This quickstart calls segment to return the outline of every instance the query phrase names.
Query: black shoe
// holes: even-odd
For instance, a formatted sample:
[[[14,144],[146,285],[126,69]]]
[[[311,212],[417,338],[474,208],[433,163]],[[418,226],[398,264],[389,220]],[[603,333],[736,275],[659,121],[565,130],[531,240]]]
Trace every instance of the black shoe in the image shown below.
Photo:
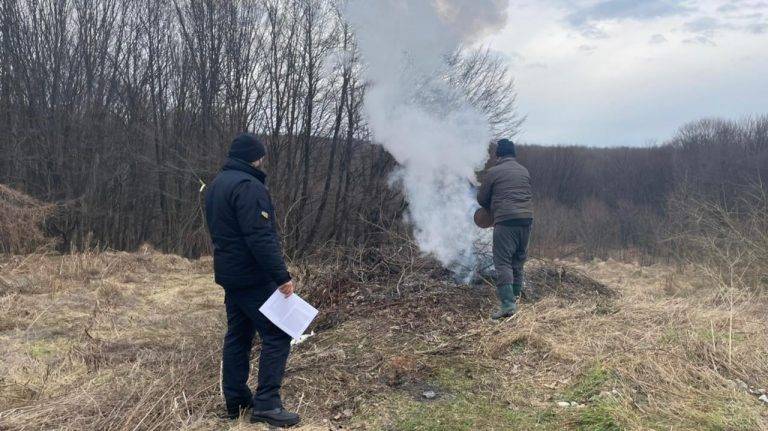
[[[234,406],[227,406],[227,418],[232,420],[236,420],[242,415],[243,415],[246,410],[251,408],[250,404],[246,405]]]
[[[254,423],[259,422],[278,427],[290,427],[300,423],[300,418],[297,413],[289,412],[282,408],[276,408],[276,409],[264,411],[253,411],[251,415],[251,422]]]
[[[510,317],[514,315],[517,309],[515,304],[512,304],[512,306],[509,306],[505,309],[501,309],[495,312],[491,315],[491,319],[496,320],[504,319]]]

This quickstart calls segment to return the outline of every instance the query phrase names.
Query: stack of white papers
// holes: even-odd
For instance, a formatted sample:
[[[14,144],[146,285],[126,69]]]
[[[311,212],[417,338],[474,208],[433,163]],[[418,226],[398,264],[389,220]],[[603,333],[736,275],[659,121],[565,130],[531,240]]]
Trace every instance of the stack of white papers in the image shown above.
[[[318,313],[318,310],[302,299],[296,293],[287,298],[277,289],[260,308],[259,311],[267,317],[274,324],[289,335],[294,339],[299,339]]]

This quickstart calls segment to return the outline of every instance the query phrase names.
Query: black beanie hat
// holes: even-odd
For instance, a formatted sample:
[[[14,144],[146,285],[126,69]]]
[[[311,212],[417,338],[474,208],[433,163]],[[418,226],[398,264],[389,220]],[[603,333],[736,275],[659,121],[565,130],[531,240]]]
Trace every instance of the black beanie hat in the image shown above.
[[[516,153],[515,146],[513,142],[507,139],[502,139],[497,142],[496,155],[498,157],[502,157],[509,156],[516,157]]]
[[[264,145],[254,133],[241,133],[232,141],[228,155],[231,158],[235,158],[250,163],[260,159],[266,155],[266,149]]]

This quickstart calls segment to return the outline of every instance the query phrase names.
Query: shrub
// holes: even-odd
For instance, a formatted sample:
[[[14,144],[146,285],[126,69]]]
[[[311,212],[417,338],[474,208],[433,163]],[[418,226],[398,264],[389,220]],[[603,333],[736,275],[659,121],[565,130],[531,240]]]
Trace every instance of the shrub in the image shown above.
[[[49,246],[51,242],[43,233],[42,224],[54,209],[54,205],[43,203],[25,194],[0,184],[0,253],[20,254],[33,252],[41,247]]]
[[[681,198],[672,200],[671,207],[676,225],[671,227],[677,234],[673,236],[672,240],[678,255],[718,283],[720,287],[725,289],[738,288],[765,292],[768,288],[768,190],[761,182],[744,190],[732,204],[696,197],[683,197],[686,193],[680,193]]]

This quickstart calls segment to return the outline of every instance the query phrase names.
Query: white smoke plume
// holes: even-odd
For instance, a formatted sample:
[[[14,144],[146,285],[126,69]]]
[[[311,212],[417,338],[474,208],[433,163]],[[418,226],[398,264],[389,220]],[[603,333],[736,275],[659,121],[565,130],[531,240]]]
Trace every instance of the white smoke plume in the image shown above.
[[[447,56],[484,35],[501,27],[506,20],[506,0],[350,0],[344,15],[354,27],[365,66],[365,76],[372,84],[366,95],[365,108],[375,140],[383,145],[402,166],[393,179],[403,185],[409,205],[409,218],[413,226],[416,239],[422,251],[434,255],[442,264],[458,273],[465,272],[474,265],[473,244],[481,232],[473,225],[472,214],[477,205],[468,181],[485,160],[492,129],[482,113],[470,105],[462,93],[447,83]]]

